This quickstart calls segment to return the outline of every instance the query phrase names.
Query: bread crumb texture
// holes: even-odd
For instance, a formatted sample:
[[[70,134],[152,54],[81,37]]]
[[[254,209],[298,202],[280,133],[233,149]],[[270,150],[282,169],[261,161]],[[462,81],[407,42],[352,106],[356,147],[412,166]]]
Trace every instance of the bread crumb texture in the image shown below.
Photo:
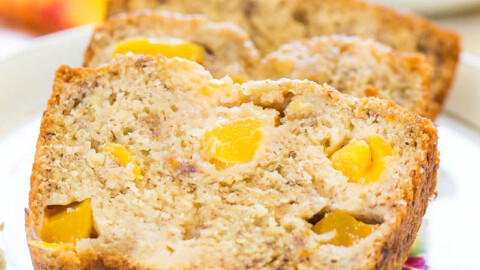
[[[236,82],[241,83],[250,80],[277,79],[285,78],[296,79],[306,79],[322,84],[326,83],[340,91],[358,97],[366,97],[373,96],[391,100],[422,116],[434,117],[430,110],[431,105],[431,66],[422,54],[397,52],[372,40],[340,35],[317,37],[287,43],[261,58],[261,54],[249,38],[247,33],[232,23],[211,22],[199,15],[187,15],[162,11],[138,11],[112,18],[96,28],[85,56],[85,67],[93,67],[107,63],[116,55],[128,53],[151,55],[160,54],[170,57],[175,56],[199,62],[217,79],[228,75]]]
[[[57,71],[52,95],[42,121],[31,181],[30,204],[26,214],[26,229],[35,269],[399,269],[407,257],[430,197],[435,191],[437,162],[436,129],[430,121],[409,112],[391,102],[373,98],[359,99],[344,95],[326,85],[297,80],[255,81],[235,85],[227,76],[222,80],[214,79],[200,64],[176,58],[170,59],[160,56],[126,56],[96,69],[62,67]]]

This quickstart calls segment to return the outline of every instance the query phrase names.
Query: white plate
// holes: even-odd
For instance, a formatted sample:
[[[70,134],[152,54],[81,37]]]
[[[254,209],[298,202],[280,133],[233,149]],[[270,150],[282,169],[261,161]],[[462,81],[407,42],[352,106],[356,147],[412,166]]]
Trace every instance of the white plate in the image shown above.
[[[442,15],[455,13],[469,10],[480,6],[480,0],[367,0],[371,2],[401,9],[406,9],[414,12],[419,13],[426,15]]]
[[[4,231],[0,232],[0,248],[4,250],[7,262],[8,270],[32,269],[26,242],[24,228],[24,210],[28,201],[29,179],[42,112],[51,93],[51,86],[55,70],[62,64],[81,66],[82,55],[91,34],[91,27],[83,27],[44,37],[36,40],[30,48],[22,53],[0,62],[0,223],[5,222]],[[480,217],[477,210],[480,205],[480,178],[478,172],[480,152],[480,133],[473,128],[475,124],[480,128],[480,61],[469,55],[463,55],[457,83],[452,93],[447,112],[437,122],[440,135],[439,147],[441,154],[441,161],[438,180],[439,197],[429,207],[427,215],[426,238],[426,250],[427,263],[434,269],[472,269],[477,263],[480,239]]]

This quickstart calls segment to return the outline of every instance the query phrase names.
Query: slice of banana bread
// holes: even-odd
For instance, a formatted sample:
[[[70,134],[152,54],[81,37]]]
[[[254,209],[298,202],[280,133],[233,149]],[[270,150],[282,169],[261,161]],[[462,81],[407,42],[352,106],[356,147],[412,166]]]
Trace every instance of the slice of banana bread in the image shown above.
[[[216,80],[198,64],[178,58],[169,59],[162,56],[127,56],[95,69],[61,67],[57,72],[52,94],[42,121],[31,181],[30,203],[26,215],[26,232],[35,269],[365,269],[400,269],[418,230],[430,196],[435,193],[437,158],[437,133],[431,121],[411,113],[392,102],[373,98],[358,99],[312,82],[285,79],[278,81],[254,81],[234,85],[230,79]]]
[[[272,52],[285,43],[304,38],[324,35],[339,34],[354,35],[366,38],[371,38],[387,45],[398,51],[417,52],[425,53],[433,67],[432,82],[432,114],[437,115],[441,110],[453,79],[460,51],[460,37],[454,33],[441,28],[430,21],[414,15],[399,12],[386,8],[356,0],[292,0],[286,1],[264,0],[232,0],[228,1],[222,0],[110,0],[111,6],[117,6],[116,10],[111,10],[110,14],[120,11],[154,8],[186,13],[201,13],[206,15],[209,19],[219,21],[232,21],[247,29],[254,42],[264,54]]]
[[[169,31],[174,31],[174,38],[181,38],[187,42],[199,42],[197,36],[202,38],[201,44],[222,44],[206,46],[211,53],[203,63],[216,79],[228,74],[236,81],[289,78],[296,79],[309,79],[321,84],[327,83],[340,91],[358,97],[375,96],[391,100],[422,116],[429,116],[430,93],[431,89],[430,78],[430,65],[423,55],[416,53],[399,53],[371,40],[364,40],[355,37],[337,36],[319,37],[287,44],[260,60],[256,50],[242,33],[239,38],[238,31],[233,31],[230,25],[218,23],[208,23],[203,18],[180,14],[161,12],[136,12],[111,19],[96,29],[86,54],[85,66],[90,67],[109,62],[115,49],[124,44],[124,40],[141,39],[156,39],[161,40],[172,35]],[[129,49],[138,53],[146,52],[142,44],[134,43]],[[198,24],[217,31],[197,31],[189,26]],[[179,48],[175,54],[180,56],[185,48]],[[164,52],[164,47],[160,47],[157,51]]]
[[[266,56],[262,61],[262,72],[257,72],[257,79],[279,79],[283,78],[311,80],[321,84],[326,83],[340,91],[358,97],[364,97],[373,96],[391,100],[404,107],[422,116],[433,117],[429,112],[431,86],[430,77],[431,68],[428,62],[420,53],[402,53],[393,51],[389,48],[370,40],[363,40],[359,38],[333,35],[320,37],[298,41],[283,45],[280,49]]]
[[[151,50],[160,50],[167,54],[175,55],[176,52],[182,51],[184,56],[203,64],[212,74],[216,78],[221,78],[228,74],[235,78],[245,78],[247,70],[259,63],[259,54],[244,31],[232,23],[215,23],[206,21],[203,16],[188,15],[166,12],[154,12],[144,11],[137,12],[107,20],[104,24],[99,25],[95,30],[85,54],[84,67],[94,67],[109,62],[115,53],[121,53],[136,49]]]

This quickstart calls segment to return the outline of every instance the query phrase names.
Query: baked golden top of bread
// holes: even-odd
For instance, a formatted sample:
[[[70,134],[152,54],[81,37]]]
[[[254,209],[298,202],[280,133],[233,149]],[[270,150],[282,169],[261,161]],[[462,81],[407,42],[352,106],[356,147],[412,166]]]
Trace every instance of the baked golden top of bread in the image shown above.
[[[436,130],[431,121],[411,113],[392,102],[373,98],[359,99],[342,94],[328,86],[299,80],[257,81],[234,85],[228,77],[217,81],[199,64],[176,58],[170,59],[160,56],[126,56],[96,69],[60,67],[56,75],[52,94],[42,121],[31,181],[30,203],[26,215],[26,227],[33,261],[36,269],[279,269],[313,268],[324,269],[400,269],[418,230],[430,196],[434,193],[437,165]],[[348,227],[335,227],[344,224],[355,224],[359,231],[352,232]],[[335,230],[347,233],[336,235]],[[358,236],[349,238],[349,232]]]
[[[447,96],[454,75],[460,51],[460,39],[457,34],[444,29],[429,21],[418,16],[396,11],[379,6],[356,0],[292,0],[284,1],[262,0],[159,0],[109,0],[109,15],[129,10],[148,9],[160,9],[191,14],[196,13],[205,14],[210,20],[234,22],[247,30],[256,45],[264,55],[269,53],[286,43],[305,38],[324,35],[341,34],[370,38],[385,44],[399,51],[424,53],[433,67],[432,82],[432,115],[438,115]]]
[[[164,12],[144,12],[126,14],[108,20],[96,29],[86,53],[85,66],[91,67],[108,62],[123,44],[130,42],[130,46],[126,51],[130,50],[137,53],[165,52],[165,43],[168,47],[168,39],[173,39],[196,43],[205,51],[202,63],[212,74],[214,78],[221,78],[228,74],[237,82],[253,80],[289,78],[296,79],[308,79],[322,84],[327,83],[338,90],[359,97],[374,96],[391,100],[422,116],[433,116],[429,112],[431,84],[430,83],[430,65],[423,55],[414,53],[399,53],[371,40],[342,36],[327,36],[308,39],[285,44],[275,51],[260,59],[259,54],[243,32],[230,24],[206,22],[203,17]],[[151,51],[136,40],[158,39],[158,43],[151,46],[161,46]],[[176,53],[180,55],[189,48],[177,48]]]

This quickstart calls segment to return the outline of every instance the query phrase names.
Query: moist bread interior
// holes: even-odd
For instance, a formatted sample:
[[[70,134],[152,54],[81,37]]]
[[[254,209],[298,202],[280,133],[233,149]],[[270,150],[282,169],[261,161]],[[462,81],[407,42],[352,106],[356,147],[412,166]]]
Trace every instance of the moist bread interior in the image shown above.
[[[403,232],[398,227],[406,219],[413,220],[408,229],[413,235],[401,235],[405,245],[411,244],[426,206],[426,200],[434,190],[434,169],[436,133],[431,122],[407,112],[391,102],[372,98],[358,99],[341,94],[330,87],[299,80],[255,81],[234,85],[230,79],[216,80],[199,65],[185,60],[160,57],[125,57],[97,69],[72,69],[64,66],[58,71],[53,95],[43,121],[32,182],[31,204],[32,238],[40,232],[45,206],[62,205],[91,198],[96,238],[79,240],[76,245],[76,254],[99,254],[107,263],[109,258],[121,257],[128,265],[157,268],[223,268],[227,269],[264,268],[273,269],[328,268],[371,268],[382,263],[377,258],[397,255],[401,261],[405,255],[385,254],[383,249],[392,239],[390,234]],[[206,132],[220,123],[246,118],[261,119],[263,137],[252,161],[244,163],[225,164],[207,159],[203,140]],[[354,139],[366,139],[371,135],[379,136],[393,147],[395,155],[378,180],[370,184],[352,183],[339,171],[331,167],[330,155]],[[350,247],[317,244],[326,237],[311,231],[314,222],[335,209],[345,210],[360,221],[380,226],[371,235]],[[143,179],[137,179],[125,168],[116,163],[99,150],[107,143],[123,144],[141,168]],[[316,108],[308,112],[289,113],[285,109],[296,96],[302,96]],[[201,90],[214,85],[212,94],[206,95]]]

